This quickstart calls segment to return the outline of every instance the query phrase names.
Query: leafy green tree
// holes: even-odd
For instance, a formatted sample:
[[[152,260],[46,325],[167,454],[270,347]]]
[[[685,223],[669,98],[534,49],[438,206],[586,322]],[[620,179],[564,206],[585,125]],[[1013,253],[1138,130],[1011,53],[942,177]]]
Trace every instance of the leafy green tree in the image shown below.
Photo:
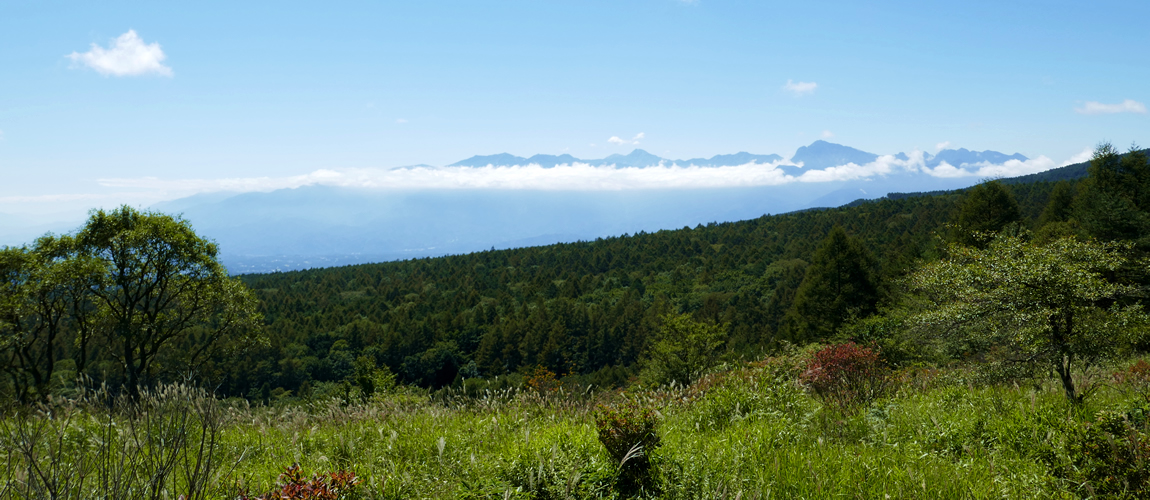
[[[874,312],[880,296],[878,284],[874,271],[875,265],[874,259],[858,240],[849,236],[841,226],[835,226],[813,255],[802,282],[795,293],[794,302],[783,321],[782,336],[793,341],[808,341],[828,338],[845,322],[853,317],[863,317]]]
[[[0,251],[0,347],[4,352],[3,368],[8,373],[13,390],[21,401],[46,398],[58,349],[57,340],[61,333],[67,308],[59,294],[54,293],[56,286],[48,281],[48,271],[35,253],[25,248],[5,248]]]
[[[78,373],[85,368],[87,344],[91,337],[90,306],[85,296],[87,290],[99,283],[100,268],[92,261],[71,254],[71,238],[48,235],[39,239],[31,249],[25,247],[0,249],[0,351],[6,359],[3,364],[18,398],[23,401],[42,400],[48,396],[57,361],[71,351],[78,351]]]
[[[359,390],[360,401],[368,401],[378,392],[391,390],[395,384],[395,377],[385,364],[382,368],[377,368],[375,360],[368,356],[359,356],[354,363],[354,381]]]
[[[985,240],[980,235],[1000,232],[1010,224],[1021,220],[1021,212],[1018,204],[1010,190],[1000,182],[992,181],[977,185],[970,189],[962,202],[956,215],[952,229],[952,239],[967,246],[985,246]]]
[[[999,235],[984,249],[954,245],[950,247],[950,257],[924,266],[907,279],[910,289],[923,295],[928,304],[911,320],[940,335],[976,338],[1007,353],[1008,362],[1024,366],[1046,367],[1058,375],[1066,395],[1071,401],[1080,402],[1086,392],[1075,385],[1072,374],[1107,358],[1133,344],[1145,331],[1145,317],[1139,305],[1121,307],[1115,300],[1136,293],[1136,286],[1107,281],[1106,275],[1127,263],[1130,244],[1104,243],[1065,238],[1044,245],[1028,242],[1019,236]]]
[[[1135,240],[1141,248],[1150,244],[1150,162],[1145,154],[1134,147],[1124,156],[1109,143],[1102,143],[1095,150],[1088,169],[1089,176],[1081,185],[1075,208],[1078,219],[1091,235],[1104,240]]]
[[[727,338],[727,331],[724,325],[703,323],[695,320],[688,314],[668,314],[662,318],[662,326],[648,352],[644,376],[651,383],[660,384],[673,382],[684,385],[690,383],[718,364]]]
[[[90,291],[99,309],[109,355],[121,366],[129,394],[136,396],[140,385],[145,383],[160,369],[171,371],[193,371],[208,358],[214,349],[255,339],[250,333],[257,332],[262,322],[255,298],[239,280],[230,277],[217,259],[216,244],[197,235],[186,220],[154,212],[142,212],[126,205],[111,211],[95,210],[75,238],[81,253],[99,260],[104,269],[105,279]]]

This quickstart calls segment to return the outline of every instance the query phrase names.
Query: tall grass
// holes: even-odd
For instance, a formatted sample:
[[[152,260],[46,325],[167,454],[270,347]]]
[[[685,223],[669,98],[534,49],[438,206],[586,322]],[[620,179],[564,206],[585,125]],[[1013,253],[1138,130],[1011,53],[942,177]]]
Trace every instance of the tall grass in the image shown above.
[[[643,491],[664,498],[1072,498],[1089,495],[1087,487],[1054,473],[1043,458],[1100,410],[1123,411],[1145,406],[1146,399],[1119,386],[1101,389],[1085,406],[1068,405],[1056,386],[973,386],[960,371],[903,378],[897,390],[865,407],[845,414],[813,397],[787,373],[760,365],[715,374],[692,386],[633,392],[499,390],[478,392],[391,392],[359,405],[330,400],[255,407],[243,401],[221,401],[190,387],[170,386],[146,393],[137,403],[111,397],[103,390],[33,408],[12,408],[0,420],[0,498],[230,498],[269,491],[284,468],[297,462],[307,475],[348,469],[363,481],[357,489],[361,498],[619,498],[619,465],[600,444],[595,426],[594,407],[624,399],[653,408],[660,418],[658,429],[662,444],[648,455],[658,487]]]

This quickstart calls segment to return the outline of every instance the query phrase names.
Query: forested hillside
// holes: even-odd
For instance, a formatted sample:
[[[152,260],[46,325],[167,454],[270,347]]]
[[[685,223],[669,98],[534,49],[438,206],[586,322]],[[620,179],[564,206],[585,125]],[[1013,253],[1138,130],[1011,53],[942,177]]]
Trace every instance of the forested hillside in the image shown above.
[[[0,459],[0,481],[24,499],[62,488],[78,499],[106,489],[164,491],[167,496],[269,498],[312,487],[346,499],[362,486],[366,498],[703,498],[719,491],[778,492],[785,497],[897,497],[1147,498],[1150,413],[1150,316],[1145,311],[1150,276],[1150,159],[1102,144],[1082,179],[1029,183],[986,182],[960,192],[920,193],[848,206],[577,243],[389,263],[266,275],[229,276],[217,260],[218,248],[179,217],[133,209],[97,210],[75,234],[43,236],[30,246],[0,249],[0,391]],[[329,470],[308,479],[303,470]]]
[[[880,200],[850,207],[768,216],[751,220],[616,237],[585,242],[348,267],[246,276],[242,279],[258,294],[268,326],[270,344],[246,354],[243,363],[220,363],[211,375],[230,394],[268,395],[310,390],[318,382],[341,381],[353,374],[357,361],[385,365],[404,381],[425,386],[445,386],[460,377],[489,377],[543,366],[559,374],[582,374],[584,382],[606,385],[622,382],[639,360],[662,315],[671,312],[689,313],[698,321],[727,325],[729,352],[750,359],[774,348],[782,341],[802,342],[809,333],[783,324],[815,249],[834,227],[840,226],[872,256],[870,269],[880,298],[889,282],[908,271],[917,260],[933,258],[966,194],[954,192],[939,195]],[[1010,186],[1025,222],[1039,219],[1054,184],[1034,183]]]

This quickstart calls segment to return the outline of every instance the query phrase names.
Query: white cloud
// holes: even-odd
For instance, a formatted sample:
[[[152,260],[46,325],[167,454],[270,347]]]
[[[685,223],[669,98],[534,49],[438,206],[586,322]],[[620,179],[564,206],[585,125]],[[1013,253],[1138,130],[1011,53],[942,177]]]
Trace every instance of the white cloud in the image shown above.
[[[800,96],[814,93],[818,85],[816,82],[793,82],[792,80],[788,79],[786,84],[782,88],[796,96]]]
[[[404,124],[408,122],[409,121],[403,118],[397,118],[395,122],[398,124]]]
[[[152,177],[138,178],[99,179],[103,187],[152,190],[176,194],[221,191],[268,191],[312,185],[321,185],[375,189],[501,189],[580,190],[669,189],[778,185],[794,182],[795,178],[776,168],[779,164],[751,164],[725,167],[663,166],[615,168],[611,166],[593,166],[579,163],[546,168],[536,165],[469,167],[420,167],[397,169],[379,169],[373,168],[333,170],[321,169],[305,175],[275,178],[271,177],[216,179],[179,179],[169,180]]]
[[[888,154],[864,165],[848,164],[817,170],[806,170],[796,177],[778,167],[792,164],[785,161],[762,164],[751,163],[737,166],[707,167],[668,165],[616,168],[612,165],[596,166],[580,163],[544,168],[538,165],[467,167],[407,167],[399,169],[366,168],[358,169],[322,169],[298,176],[209,179],[161,179],[157,177],[100,179],[99,184],[107,188],[135,190],[138,194],[147,193],[153,199],[172,199],[202,192],[231,191],[237,192],[266,191],[315,185],[395,190],[432,189],[487,189],[584,190],[675,189],[774,186],[798,182],[811,183],[879,178],[896,173],[921,171],[934,177],[1007,177],[1040,172],[1057,166],[1046,156],[1024,161],[1012,160],[1002,164],[965,164],[959,167],[944,163],[932,169],[926,168],[923,151],[913,151],[905,161]]]
[[[1129,99],[1126,99],[1120,103],[1114,104],[1106,104],[1094,101],[1087,101],[1083,107],[1074,109],[1077,113],[1090,115],[1101,114],[1131,113],[1146,114],[1148,110],[1143,103]]]
[[[75,63],[89,67],[104,75],[121,76],[134,76],[152,74],[171,77],[173,73],[172,69],[162,63],[166,57],[158,43],[145,44],[134,30],[130,30],[115,39],[107,49],[93,43],[90,50],[84,53],[74,52],[67,56]]]
[[[1090,160],[1093,156],[1093,149],[1089,148],[1085,148],[1084,150],[1077,154],[1073,156],[1059,166],[1065,166],[1073,164],[1082,163]]]
[[[978,177],[987,178],[1012,177],[1045,171],[1057,166],[1054,161],[1044,156],[1025,160],[1009,160],[1002,164],[994,164],[987,162],[982,162],[971,164],[966,164],[956,167],[946,162],[940,164],[933,169],[925,168],[921,169],[932,176],[945,178],[964,177]]]
[[[951,145],[951,141],[942,141],[944,142],[937,143],[935,146],[936,152],[945,149]]]
[[[820,135],[822,139],[829,139],[834,137],[834,135],[832,132],[828,130],[824,130]]]
[[[917,151],[911,154],[909,160],[900,160],[891,155],[880,156],[873,162],[863,165],[851,163],[844,165],[817,170],[806,171],[796,179],[801,182],[826,182],[852,180],[885,175],[892,173],[897,169],[913,170],[923,163],[923,154]]]
[[[636,145],[640,144],[640,139],[644,139],[645,135],[644,133],[640,132],[630,140],[622,139],[617,136],[613,136],[607,139],[607,142],[617,145],[626,145],[624,144]]]

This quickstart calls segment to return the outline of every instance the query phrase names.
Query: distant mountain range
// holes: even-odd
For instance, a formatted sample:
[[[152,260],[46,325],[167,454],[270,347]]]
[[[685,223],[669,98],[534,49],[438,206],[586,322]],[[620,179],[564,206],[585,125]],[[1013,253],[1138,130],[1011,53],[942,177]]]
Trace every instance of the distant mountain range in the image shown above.
[[[314,185],[268,192],[212,192],[156,204],[152,209],[185,216],[199,233],[220,243],[222,260],[232,272],[263,272],[455,254],[497,248],[531,246],[744,219],[818,207],[832,207],[894,193],[912,193],[964,188],[982,180],[972,176],[951,178],[932,176],[917,169],[897,169],[850,180],[803,181],[771,186],[594,190],[476,189],[367,189]],[[822,140],[798,149],[788,160],[777,154],[739,153],[684,160],[668,160],[639,149],[625,155],[613,155],[597,160],[582,160],[569,155],[537,155],[525,158],[508,154],[477,156],[444,167],[412,166],[407,169],[527,165],[534,164],[547,168],[576,163],[619,168],[665,166],[730,167],[754,163],[798,178],[808,172],[847,164],[866,165],[880,158],[876,154]],[[68,232],[78,224],[61,216],[39,220],[0,216],[0,235],[16,244],[30,241],[46,231]],[[1022,154],[947,149],[924,157],[925,166],[933,169],[944,162],[957,166],[1027,160]],[[1035,179],[1056,179],[1064,175],[1082,176],[1086,167],[1079,165],[1040,173]]]
[[[628,155],[614,154],[601,159],[579,159],[568,154],[558,155],[539,154],[526,158],[505,153],[490,155],[479,155],[448,165],[450,167],[469,167],[538,165],[544,168],[553,168],[558,165],[585,164],[593,166],[613,166],[617,168],[658,166],[666,165],[709,167],[738,166],[752,163],[767,164],[782,161],[783,157],[777,154],[752,154],[747,152],[681,160],[663,158],[641,149],[635,149]],[[790,159],[789,163],[800,164],[804,170],[821,169],[849,164],[863,165],[874,162],[880,155],[837,144],[819,140],[808,146],[800,147]],[[1017,153],[1010,155],[994,151],[973,151],[962,149],[944,149],[933,155],[928,153],[924,155],[927,167],[934,168],[944,162],[956,167],[983,163],[1000,164],[1010,160],[1025,161],[1029,158]],[[779,167],[789,174],[802,173],[793,167],[785,166]],[[904,160],[908,158],[906,154],[899,152],[895,157]]]
[[[613,165],[618,168],[669,165],[711,167],[744,165],[753,162],[767,164],[783,159],[778,155],[756,155],[744,152],[726,155],[717,155],[709,159],[699,158],[684,160],[669,160],[649,153],[641,149],[635,149],[628,155],[614,154],[602,159],[585,160],[576,158],[568,154],[560,155],[551,155],[539,154],[526,158],[505,153],[493,155],[476,156],[448,165],[452,167],[474,167],[528,165],[538,165],[544,168],[552,168],[559,165],[584,164],[595,166],[608,166]]]
[[[200,233],[219,241],[222,259],[232,272],[263,272],[455,254],[495,248],[524,247],[744,219],[811,208],[840,206],[856,200],[880,198],[891,192],[919,192],[964,188],[981,180],[973,177],[945,178],[910,170],[848,181],[792,182],[786,185],[700,189],[653,189],[586,191],[552,191],[513,189],[384,190],[313,186],[267,192],[205,194],[158,204],[152,208],[171,213],[182,213]],[[569,155],[537,155],[526,158],[505,153],[473,157],[442,168],[527,165],[536,164],[545,168],[574,163],[617,167],[685,166],[716,167],[769,163],[791,175],[853,163],[861,166],[875,161],[880,155],[824,141],[818,141],[798,149],[787,163],[777,154],[761,155],[744,152],[685,160],[668,160],[638,149],[626,155],[613,155],[597,160],[582,160]],[[925,156],[926,165],[996,163],[1027,159],[1023,155],[958,149]]]

